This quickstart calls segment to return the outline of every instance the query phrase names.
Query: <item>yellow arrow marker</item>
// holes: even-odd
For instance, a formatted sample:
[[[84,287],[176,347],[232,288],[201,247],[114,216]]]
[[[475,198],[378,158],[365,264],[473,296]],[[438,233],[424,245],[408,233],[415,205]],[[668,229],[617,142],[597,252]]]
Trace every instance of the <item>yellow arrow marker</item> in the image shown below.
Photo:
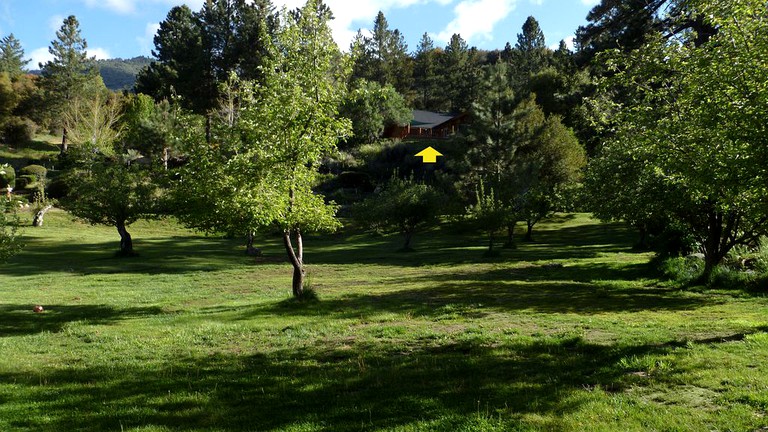
[[[437,163],[437,156],[444,156],[431,146],[430,146],[415,155],[417,157],[422,157],[424,163]]]

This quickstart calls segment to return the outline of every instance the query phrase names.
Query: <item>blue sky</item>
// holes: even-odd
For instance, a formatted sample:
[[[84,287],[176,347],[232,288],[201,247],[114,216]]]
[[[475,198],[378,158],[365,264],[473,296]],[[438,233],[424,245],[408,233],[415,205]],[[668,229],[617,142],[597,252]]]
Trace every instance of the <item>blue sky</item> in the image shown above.
[[[584,24],[586,15],[598,0],[325,0],[337,16],[332,25],[337,42],[345,49],[358,29],[369,29],[377,12],[381,10],[385,13],[391,28],[399,28],[405,36],[411,51],[415,50],[418,41],[424,32],[429,33],[438,46],[443,46],[453,33],[459,33],[473,46],[485,49],[502,48],[507,41],[514,43],[524,21],[530,15],[534,15],[541,24],[549,45],[555,45],[573,35],[578,26]],[[89,45],[89,53],[97,58],[130,57],[151,54],[153,34],[172,6],[187,3],[194,10],[199,10],[204,0],[0,0],[0,35],[14,34],[22,43],[28,57],[34,59],[29,68],[37,69],[37,63],[48,58],[47,48],[65,17],[73,14],[79,18],[82,33]],[[276,6],[298,7],[305,0],[272,0]]]

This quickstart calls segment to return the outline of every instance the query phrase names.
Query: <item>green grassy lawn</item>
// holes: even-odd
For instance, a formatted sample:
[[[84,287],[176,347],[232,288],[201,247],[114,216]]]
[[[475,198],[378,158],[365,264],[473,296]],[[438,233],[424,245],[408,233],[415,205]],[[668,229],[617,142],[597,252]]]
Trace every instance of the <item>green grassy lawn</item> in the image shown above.
[[[33,141],[24,144],[8,145],[0,145],[0,163],[8,163],[18,169],[30,164],[42,164],[47,166],[48,168],[55,167],[56,157],[59,153],[59,145],[62,138],[49,135],[38,135]]]
[[[239,241],[200,236],[168,221],[140,222],[131,228],[139,258],[113,258],[119,236],[113,228],[85,226],[59,210],[50,212],[42,229],[25,229],[27,245],[22,253],[0,268],[0,431],[219,431],[496,430],[607,431],[622,430],[757,431],[768,427],[768,299],[734,291],[682,290],[656,278],[648,263],[652,255],[631,252],[632,234],[618,225],[603,225],[583,215],[559,216],[538,226],[536,242],[485,260],[483,238],[451,234],[439,227],[415,238],[416,253],[397,253],[401,239],[350,232],[306,240],[310,277],[321,301],[297,304],[289,299],[291,270],[276,240],[263,240],[265,258],[247,258]],[[32,313],[35,303],[47,308],[43,314]]]

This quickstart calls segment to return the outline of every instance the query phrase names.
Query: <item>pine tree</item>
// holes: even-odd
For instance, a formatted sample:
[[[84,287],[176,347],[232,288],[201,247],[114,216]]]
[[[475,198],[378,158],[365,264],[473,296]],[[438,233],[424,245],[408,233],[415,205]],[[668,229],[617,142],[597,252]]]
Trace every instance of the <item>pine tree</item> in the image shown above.
[[[24,69],[31,60],[24,60],[24,51],[19,40],[12,34],[8,36],[4,37],[0,43],[0,72],[8,73],[11,78],[13,78],[24,73]]]
[[[426,32],[424,33],[420,41],[415,54],[414,77],[414,87],[417,93],[415,102],[417,107],[421,109],[432,110],[436,110],[438,105],[437,99],[439,98],[439,94],[437,68],[437,54],[433,41]]]
[[[470,49],[464,39],[458,34],[454,34],[445,49],[442,62],[441,87],[445,91],[448,102],[447,109],[454,112],[460,112],[468,110],[476,99],[480,78],[480,71],[478,54],[475,48]]]
[[[413,61],[408,52],[408,47],[402,34],[398,29],[391,30],[383,12],[379,11],[375,19],[371,37],[366,37],[359,31],[353,43],[353,52],[357,55],[352,78],[357,79],[361,78],[370,81],[375,81],[384,86],[388,84],[393,86],[400,94],[407,96],[411,90],[413,79]]]
[[[50,112],[55,122],[59,122],[65,109],[75,98],[84,96],[87,92],[103,88],[103,81],[99,87],[100,80],[94,58],[87,55],[87,41],[81,36],[78,19],[72,15],[65,19],[61,27],[56,33],[57,39],[51,42],[49,52],[54,58],[44,64],[40,64],[42,77],[40,82],[45,94]],[[67,150],[67,143],[66,130],[64,130],[61,150],[64,154]]]
[[[529,16],[522,27],[522,32],[516,36],[518,40],[515,48],[517,55],[516,62],[518,72],[523,80],[527,80],[530,75],[536,73],[547,66],[548,58],[551,54],[550,50],[546,47],[545,38],[538,22],[533,16]]]

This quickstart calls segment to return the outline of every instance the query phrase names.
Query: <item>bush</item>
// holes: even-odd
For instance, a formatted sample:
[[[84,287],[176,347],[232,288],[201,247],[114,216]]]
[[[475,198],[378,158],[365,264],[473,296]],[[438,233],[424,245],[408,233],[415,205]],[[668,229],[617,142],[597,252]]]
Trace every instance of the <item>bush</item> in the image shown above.
[[[369,192],[373,191],[374,187],[369,175],[363,172],[349,171],[343,171],[338,177],[339,184],[343,188],[350,188],[359,189],[363,191]]]
[[[47,194],[49,198],[58,200],[66,197],[69,193],[70,189],[66,181],[62,178],[57,178],[47,183],[46,188]]]
[[[668,258],[661,261],[660,270],[663,275],[671,280],[673,280],[685,285],[690,283],[699,278],[703,272],[704,268],[704,260],[697,256],[693,256]]]
[[[3,189],[7,188],[7,186],[15,187],[15,181],[16,177],[14,168],[8,164],[3,164],[5,165],[0,165],[0,188]],[[1,192],[5,191],[0,191]]]
[[[32,121],[26,118],[18,117],[11,117],[5,124],[3,128],[3,135],[5,143],[10,144],[23,144],[32,140],[37,130],[37,125]]]
[[[19,170],[20,174],[25,175],[30,175],[36,177],[37,181],[41,181],[45,179],[47,174],[47,170],[44,166],[32,164],[22,168]]]
[[[29,186],[38,183],[38,178],[34,175],[22,175],[16,178],[16,189],[25,189]]]

